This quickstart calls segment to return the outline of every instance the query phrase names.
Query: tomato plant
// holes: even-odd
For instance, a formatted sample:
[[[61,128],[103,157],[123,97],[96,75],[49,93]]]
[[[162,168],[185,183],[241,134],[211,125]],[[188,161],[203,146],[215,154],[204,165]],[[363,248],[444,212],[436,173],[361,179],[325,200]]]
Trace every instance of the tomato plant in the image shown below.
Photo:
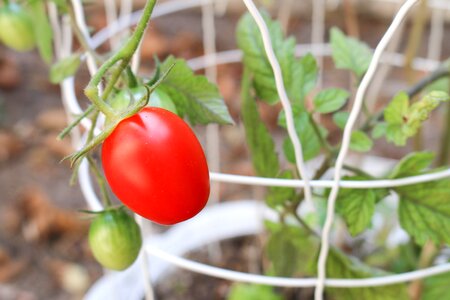
[[[115,270],[122,270],[128,268],[136,259],[142,245],[142,239],[139,227],[133,218],[125,212],[122,207],[117,209],[108,209],[98,214],[91,224],[89,232],[89,243],[94,256],[98,262],[107,268]]]
[[[35,45],[35,39],[32,24],[29,16],[18,4],[8,4],[0,9],[0,41],[12,49],[23,52],[33,49]]]
[[[131,100],[138,100],[146,95],[146,90],[144,86],[133,87],[131,90],[123,90],[118,93],[111,99],[110,104],[115,110],[120,111],[124,109],[130,105]],[[156,88],[151,94],[149,99],[148,106],[158,107],[163,108],[177,114],[177,109],[170,97],[160,88]]]
[[[164,109],[153,107],[146,107],[135,115],[120,122],[104,142],[102,148],[102,162],[106,178],[112,190],[123,203],[135,212],[144,217],[158,223],[168,225],[177,223],[188,219],[194,216],[205,206],[208,199],[210,190],[208,166],[201,146],[194,133],[186,123],[176,115]]]

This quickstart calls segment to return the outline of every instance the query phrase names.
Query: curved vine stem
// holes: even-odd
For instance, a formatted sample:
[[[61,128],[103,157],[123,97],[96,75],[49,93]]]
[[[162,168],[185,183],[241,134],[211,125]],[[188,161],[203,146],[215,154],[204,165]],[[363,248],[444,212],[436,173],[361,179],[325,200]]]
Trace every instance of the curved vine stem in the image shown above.
[[[118,115],[105,101],[109,95],[121,74],[125,69],[127,67],[139,45],[151,16],[153,10],[157,0],[148,0],[143,10],[142,16],[133,33],[121,49],[112,56],[100,67],[98,71],[91,79],[85,89],[85,94],[94,105],[109,119],[117,119]],[[121,62],[117,69],[115,70],[107,84],[104,92],[100,96],[98,86],[105,74],[119,61]]]

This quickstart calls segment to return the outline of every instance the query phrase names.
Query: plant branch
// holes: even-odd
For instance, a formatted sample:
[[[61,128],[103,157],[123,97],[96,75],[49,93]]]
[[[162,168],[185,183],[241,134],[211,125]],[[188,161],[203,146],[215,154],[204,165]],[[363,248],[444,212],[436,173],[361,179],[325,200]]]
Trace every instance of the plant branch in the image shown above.
[[[427,76],[423,78],[414,85],[407,89],[406,92],[410,98],[411,98],[417,95],[425,89],[429,85],[438,80],[445,77],[450,76],[450,71],[449,64],[450,66],[450,61],[447,61],[438,68]],[[361,128],[361,130],[366,131],[370,130],[376,123],[382,119],[384,114],[384,110],[380,110],[365,122]]]
[[[325,139],[321,133],[319,128],[311,113],[308,112],[308,116],[311,124],[315,133],[319,139],[320,142],[323,147],[326,151],[329,157],[333,152],[333,149],[326,139]]]
[[[419,260],[417,267],[418,270],[425,268],[431,265],[439,250],[432,241],[428,241],[423,247],[420,255]],[[412,300],[420,300],[422,292],[423,286],[423,282],[421,278],[412,282],[409,288],[409,292]]]
[[[105,101],[116,82],[119,77],[115,74],[119,74],[126,68],[139,45],[149,21],[154,7],[156,3],[156,0],[148,0],[145,6],[141,17],[133,33],[121,49],[107,60],[99,69],[97,73],[93,76],[85,89],[85,94],[98,108],[108,118],[113,119],[117,118],[117,114],[112,109]],[[112,86],[104,92],[101,96],[99,94],[98,85],[109,69],[115,65],[118,61],[122,61],[118,68],[114,72],[113,76],[109,81],[107,86]]]
[[[446,123],[445,128],[442,135],[441,142],[438,159],[438,166],[446,165],[448,162],[450,146],[450,102],[446,103],[447,107],[446,108]]]
[[[87,155],[88,163],[89,161],[90,168],[96,178],[97,182],[99,186],[102,198],[102,201],[105,207],[105,209],[111,207],[112,205],[111,199],[110,199],[107,187],[105,178],[104,177],[100,171],[97,166],[97,164],[93,157],[91,155]]]

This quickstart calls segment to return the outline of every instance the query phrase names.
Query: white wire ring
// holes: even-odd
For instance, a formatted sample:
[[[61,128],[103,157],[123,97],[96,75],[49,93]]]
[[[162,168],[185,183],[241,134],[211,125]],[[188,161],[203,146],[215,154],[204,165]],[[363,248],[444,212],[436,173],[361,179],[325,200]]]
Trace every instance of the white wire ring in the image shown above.
[[[377,278],[363,279],[354,280],[350,279],[341,280],[335,279],[328,279],[326,282],[328,286],[335,286],[346,287],[367,286],[374,286],[402,282],[439,274],[450,270],[450,264],[445,264],[433,267],[408,273]],[[429,175],[442,176],[437,178],[443,178],[450,176],[450,169],[439,173],[431,174],[399,179],[390,181],[392,185],[385,186],[399,186],[402,181],[408,182],[408,180],[413,180],[413,183],[421,182],[432,180],[436,180],[436,178],[430,179]],[[263,184],[271,185],[290,186],[302,186],[302,180],[282,180],[263,178],[265,180],[274,180],[279,182],[275,183],[267,182]],[[341,186],[346,187],[363,188],[368,186],[362,186],[368,182],[361,181],[357,182],[346,181],[342,181]],[[304,279],[278,278],[281,280],[285,279],[289,281],[296,280],[300,282],[304,282],[308,286],[314,286],[317,279]],[[216,174],[212,173],[212,177],[226,181],[228,176],[228,182],[234,182],[230,178],[230,174]],[[162,252],[158,254],[158,249],[152,249],[147,247],[146,250],[151,254],[163,258],[164,254],[170,256],[172,255]],[[183,260],[191,264],[202,265],[179,257],[174,256],[173,259],[182,262]],[[242,176],[234,176],[240,179],[240,183],[250,179],[250,177]],[[184,3],[188,6],[201,1],[178,1]],[[388,180],[380,180],[376,181],[367,181],[380,184],[387,184]],[[379,280],[391,278],[389,282],[385,283],[375,283]],[[312,182],[312,186],[321,186],[320,182]],[[431,62],[424,59],[421,62],[425,64]],[[328,186],[327,181],[322,181],[324,186]],[[242,273],[242,275],[252,276],[251,274]],[[216,269],[223,271],[234,272],[217,268]],[[268,276],[254,275],[253,276],[261,276],[262,279]],[[174,262],[174,264],[181,266],[182,263],[178,263]],[[251,177],[258,180],[259,182],[259,177]],[[392,57],[399,57],[397,53]],[[204,266],[214,269],[213,267],[206,265]],[[347,286],[346,283],[351,284],[351,286]],[[177,9],[172,12],[182,10]],[[425,68],[429,70],[429,65]],[[248,184],[258,184],[254,182]],[[196,271],[194,266],[192,271]],[[357,280],[361,284],[355,283]],[[404,183],[404,185],[412,183]],[[323,48],[325,53],[326,48]],[[394,282],[393,280],[399,280]],[[341,286],[339,282],[343,284]],[[415,61],[420,61],[419,59]],[[356,186],[361,185],[360,187]]]
[[[225,269],[197,262],[171,254],[160,249],[147,244],[144,249],[148,254],[159,258],[169,262],[177,267],[198,273],[228,280],[251,283],[283,287],[315,287],[318,280],[315,278],[292,278],[269,276],[256,274],[252,274]],[[365,287],[371,287],[389,285],[401,283],[445,273],[450,271],[450,262],[427,268],[405,273],[371,278],[355,279],[326,279],[324,284],[328,287],[352,288]]]

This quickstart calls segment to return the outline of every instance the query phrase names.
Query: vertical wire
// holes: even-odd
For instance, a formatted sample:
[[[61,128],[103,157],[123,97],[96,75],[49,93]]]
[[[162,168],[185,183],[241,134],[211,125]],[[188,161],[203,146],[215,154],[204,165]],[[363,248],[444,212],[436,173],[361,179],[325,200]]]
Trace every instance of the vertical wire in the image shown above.
[[[428,45],[428,58],[434,60],[440,60],[444,32],[445,10],[432,8],[430,6],[431,12],[431,24],[429,40]],[[432,5],[429,2],[428,5]]]
[[[77,25],[80,29],[80,30],[87,42],[90,47],[91,45],[91,40],[88,29],[85,19],[83,7],[81,1],[82,0],[71,0],[73,8],[74,8],[74,12]],[[87,63],[89,71],[91,75],[96,73],[97,71],[97,66],[95,60],[95,58],[88,52],[86,53],[87,59]]]
[[[222,16],[226,13],[229,2],[229,0],[219,0],[221,1],[216,1],[215,9],[215,13],[220,16]]]
[[[154,293],[153,286],[151,281],[151,277],[149,267],[149,260],[147,251],[145,251],[144,247],[140,250],[142,257],[140,262],[141,264],[141,269],[143,274],[144,280],[145,296],[145,300],[154,300]],[[142,233],[142,235],[148,237],[148,235],[145,229],[145,227],[144,218],[136,214],[135,215],[135,219],[141,229]]]
[[[288,28],[291,15],[292,12],[293,0],[282,0],[279,9],[278,14],[278,18],[281,24],[284,33],[287,33]]]
[[[325,22],[325,14],[326,6],[325,0],[312,0],[312,18],[311,41],[312,44],[318,47],[323,47],[324,42]],[[323,80],[322,76],[323,72],[322,73],[323,63],[323,56],[319,56],[317,59],[318,68],[319,70],[317,88],[321,88]]]
[[[342,174],[341,174],[344,161],[348,151],[352,130],[361,109],[365,94],[377,68],[381,57],[387,45],[409,11],[419,0],[407,0],[402,6],[376,48],[367,72],[364,76],[358,89],[355,98],[354,104],[344,130],[342,145],[337,158],[334,173],[334,183],[328,198],[328,202],[326,218],[321,237],[321,247],[318,262],[318,279],[315,291],[315,300],[319,300],[323,299],[323,293],[326,276],[326,263],[329,250],[329,236],[334,218],[334,211],[335,203],[339,189],[339,185]]]
[[[252,0],[243,0],[247,8],[251,14],[259,28],[263,41],[264,47],[274,74],[277,89],[286,117],[287,128],[288,134],[293,144],[297,168],[300,175],[304,181],[304,187],[305,201],[313,207],[312,199],[312,195],[309,176],[304,161],[301,143],[297,135],[295,128],[291,106],[284,85],[281,69],[273,49],[268,28],[258,10]]]
[[[214,12],[213,3],[208,0],[204,0],[202,6],[202,19],[203,41],[203,45],[205,57],[205,64],[209,66],[204,69],[208,80],[215,83],[217,80],[216,51],[215,37],[216,37],[215,29]],[[209,165],[211,170],[216,172],[220,170],[220,161],[219,138],[219,128],[217,124],[209,124],[206,129],[206,149]],[[211,186],[211,194],[210,199],[213,203],[219,201],[219,193],[220,185],[213,182]]]
[[[217,81],[216,45],[216,37],[214,13],[214,3],[209,0],[204,0],[202,4],[202,20],[203,40],[203,44],[205,59],[205,63],[209,66],[205,68],[206,77],[210,81],[216,83]],[[220,172],[220,157],[219,134],[219,126],[216,124],[209,124],[206,128],[206,150],[209,167],[209,169],[215,172]],[[210,203],[218,203],[220,199],[220,182],[211,182]],[[208,253],[213,260],[218,261],[221,255],[219,244],[210,244],[208,247]]]
[[[116,49],[119,43],[120,36],[112,34],[115,31],[117,22],[115,22],[117,19],[117,9],[116,0],[104,0],[104,3],[106,15],[107,24],[111,26],[109,26],[111,34],[109,35],[111,36],[109,42],[110,42],[110,46],[112,50]]]

